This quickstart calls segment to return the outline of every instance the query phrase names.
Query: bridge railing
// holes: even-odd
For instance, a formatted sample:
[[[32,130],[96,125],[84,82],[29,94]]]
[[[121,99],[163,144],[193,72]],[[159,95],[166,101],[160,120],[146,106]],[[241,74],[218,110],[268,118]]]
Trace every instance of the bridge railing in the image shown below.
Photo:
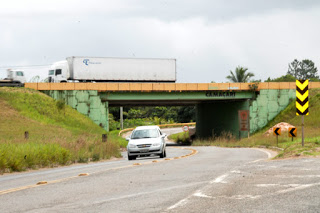
[[[168,92],[175,91],[201,91],[218,90],[227,91],[229,90],[234,91],[238,90],[243,91],[248,91],[253,90],[253,86],[249,86],[254,84],[258,87],[254,90],[258,91],[262,89],[296,89],[296,82],[264,82],[262,83],[198,83],[26,83],[25,86],[27,88],[31,88],[37,90],[87,90],[110,91],[141,91],[145,92],[158,91],[164,91]],[[309,82],[309,89],[320,88],[320,82]]]

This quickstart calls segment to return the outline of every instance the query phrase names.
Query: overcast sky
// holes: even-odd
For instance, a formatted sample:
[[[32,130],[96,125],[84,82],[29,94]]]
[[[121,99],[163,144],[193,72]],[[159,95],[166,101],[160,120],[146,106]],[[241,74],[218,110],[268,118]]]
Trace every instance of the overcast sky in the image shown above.
[[[204,83],[213,81],[218,82],[227,82],[226,76],[238,66],[246,67],[255,74],[255,79],[265,80],[269,77],[274,78],[287,74],[288,64],[294,60],[312,59],[320,70],[320,0],[199,0],[195,1],[185,0],[61,0],[12,0],[1,2],[0,11],[0,77],[4,77],[6,68],[14,66],[29,66],[24,69],[29,80],[32,76],[39,75],[44,79],[47,74],[48,66],[34,67],[30,65],[47,65],[64,59],[69,56],[130,57],[143,58],[175,58],[177,62],[177,82]]]

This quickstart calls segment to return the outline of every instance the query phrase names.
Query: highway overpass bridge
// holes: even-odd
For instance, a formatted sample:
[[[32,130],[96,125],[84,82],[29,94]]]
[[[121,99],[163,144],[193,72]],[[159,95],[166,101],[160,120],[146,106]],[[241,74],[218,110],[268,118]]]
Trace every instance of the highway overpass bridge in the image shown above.
[[[262,128],[289,104],[296,97],[295,92],[296,87],[295,82],[277,83],[269,83],[260,83],[256,84],[252,83],[27,83],[24,87],[35,89],[43,92],[57,100],[63,100],[73,108],[88,116],[97,124],[109,131],[108,114],[110,106],[141,106],[196,105],[197,120],[196,130],[197,136],[202,138],[212,136],[212,132],[218,136],[223,132],[230,132],[238,138],[239,132],[239,125],[238,110],[250,110],[250,132],[252,133]],[[309,84],[309,88],[320,88],[320,83],[313,82]],[[248,132],[241,132],[242,137],[247,136]]]

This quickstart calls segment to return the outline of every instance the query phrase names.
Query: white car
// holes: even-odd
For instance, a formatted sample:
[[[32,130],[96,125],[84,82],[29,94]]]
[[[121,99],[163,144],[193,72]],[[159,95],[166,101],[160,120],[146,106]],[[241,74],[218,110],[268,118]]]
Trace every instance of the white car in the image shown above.
[[[159,155],[161,159],[162,158],[166,157],[166,144],[165,140],[166,134],[162,133],[159,127],[157,126],[142,126],[135,128],[130,137],[129,137],[125,139],[129,141],[127,146],[128,160],[134,160],[138,157],[148,156],[153,155]]]

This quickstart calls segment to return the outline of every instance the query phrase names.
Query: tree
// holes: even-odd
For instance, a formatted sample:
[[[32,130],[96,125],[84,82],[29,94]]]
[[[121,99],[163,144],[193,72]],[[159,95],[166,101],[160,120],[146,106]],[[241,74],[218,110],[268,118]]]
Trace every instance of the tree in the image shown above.
[[[293,76],[289,74],[285,75],[284,75],[280,77],[273,79],[271,79],[270,77],[264,82],[295,82],[296,80],[297,79]]]
[[[317,69],[315,66],[314,62],[311,60],[306,59],[301,61],[301,62],[296,59],[294,61],[289,64],[288,70],[287,74],[289,74],[295,77],[295,79],[304,79],[302,80],[311,79],[319,79],[319,77],[317,74]]]
[[[235,73],[233,73],[230,69],[230,74],[232,75],[229,75],[226,77],[227,79],[232,81],[233,82],[244,82],[242,83],[248,82],[250,78],[254,76],[254,74],[250,72],[246,72],[248,71],[248,68],[238,66],[235,70]]]
[[[181,123],[185,123],[195,121],[196,119],[196,110],[195,106],[182,106],[178,108],[178,113],[177,111],[178,116],[177,121]]]

